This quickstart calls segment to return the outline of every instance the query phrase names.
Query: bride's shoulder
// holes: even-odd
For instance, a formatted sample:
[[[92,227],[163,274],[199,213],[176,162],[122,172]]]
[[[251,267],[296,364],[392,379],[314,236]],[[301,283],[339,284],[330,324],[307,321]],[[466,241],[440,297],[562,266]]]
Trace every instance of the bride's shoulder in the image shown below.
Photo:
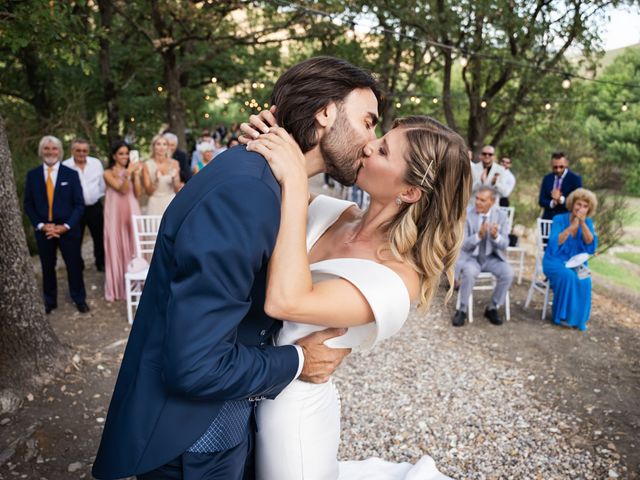
[[[409,294],[411,301],[414,301],[420,295],[420,276],[418,273],[409,263],[400,261],[396,259],[388,259],[381,262],[384,265],[396,273],[401,278],[405,285]]]

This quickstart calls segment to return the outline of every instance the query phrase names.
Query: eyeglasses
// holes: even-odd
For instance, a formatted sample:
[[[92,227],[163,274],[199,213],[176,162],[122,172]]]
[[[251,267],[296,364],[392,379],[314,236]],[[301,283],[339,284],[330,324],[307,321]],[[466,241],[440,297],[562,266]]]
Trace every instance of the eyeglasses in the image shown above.
[[[494,153],[488,152],[481,152],[481,155],[484,156],[494,156]]]

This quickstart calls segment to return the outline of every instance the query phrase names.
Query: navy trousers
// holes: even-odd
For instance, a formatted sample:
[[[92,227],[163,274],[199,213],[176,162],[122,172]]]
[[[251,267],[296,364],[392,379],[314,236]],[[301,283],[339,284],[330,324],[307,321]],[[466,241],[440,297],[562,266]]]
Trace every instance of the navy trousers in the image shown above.
[[[67,269],[70,296],[75,304],[85,303],[86,299],[86,295],[82,272],[81,247],[81,238],[76,236],[71,236],[63,235],[59,238],[47,239],[42,232],[37,231],[35,235],[39,253],[42,268],[44,301],[46,306],[57,306],[57,283],[55,270],[57,258],[57,250],[59,247]]]
[[[255,480],[254,455],[253,449],[255,440],[253,432],[236,447],[220,452],[208,453],[194,453],[186,452],[171,462],[144,474],[136,476],[137,480]]]

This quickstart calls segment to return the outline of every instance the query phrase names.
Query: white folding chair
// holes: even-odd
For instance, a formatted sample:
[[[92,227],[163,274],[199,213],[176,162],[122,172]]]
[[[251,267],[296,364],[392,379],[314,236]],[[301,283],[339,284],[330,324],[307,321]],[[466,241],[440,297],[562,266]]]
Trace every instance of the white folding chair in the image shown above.
[[[158,215],[132,215],[133,230],[137,257],[145,260],[150,261],[154,248],[162,216]],[[137,272],[127,272],[125,275],[125,283],[127,306],[127,314],[129,324],[133,324],[134,315],[140,300],[141,295],[148,272],[148,268]]]
[[[546,242],[549,238],[551,228],[552,220],[548,220],[537,218],[536,246],[536,251],[535,268],[528,293],[524,308],[528,308],[533,296],[534,290],[544,295],[544,300],[541,317],[544,321],[546,317],[546,312],[549,300],[550,283],[544,274],[542,264],[544,253],[546,246]]]
[[[507,247],[506,252],[508,262],[512,267],[515,273],[517,273],[517,283],[521,285],[524,268],[525,249],[521,247]],[[508,207],[498,207],[506,213],[508,221],[508,233],[512,232],[515,211],[515,207],[510,206]]]
[[[494,275],[488,272],[481,272],[476,279],[476,282],[468,299],[468,310],[467,314],[469,323],[473,323],[473,291],[493,291],[496,286],[496,279]],[[509,291],[507,291],[505,302],[505,314],[507,322],[511,319],[510,310],[510,298]],[[460,295],[457,296],[456,310],[459,310],[461,301]]]

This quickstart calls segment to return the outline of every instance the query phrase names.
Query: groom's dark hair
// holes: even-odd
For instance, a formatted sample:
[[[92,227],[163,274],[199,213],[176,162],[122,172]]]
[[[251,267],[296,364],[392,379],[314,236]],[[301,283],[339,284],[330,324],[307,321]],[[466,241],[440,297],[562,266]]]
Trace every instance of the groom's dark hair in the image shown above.
[[[340,104],[354,89],[367,88],[372,90],[380,104],[381,94],[376,81],[370,73],[341,59],[325,56],[320,56],[303,61],[290,68],[279,78],[274,87],[271,97],[271,104],[277,107],[276,117],[278,124],[287,130],[297,142],[305,154],[319,143],[315,122],[315,114],[323,108],[333,102]]]

